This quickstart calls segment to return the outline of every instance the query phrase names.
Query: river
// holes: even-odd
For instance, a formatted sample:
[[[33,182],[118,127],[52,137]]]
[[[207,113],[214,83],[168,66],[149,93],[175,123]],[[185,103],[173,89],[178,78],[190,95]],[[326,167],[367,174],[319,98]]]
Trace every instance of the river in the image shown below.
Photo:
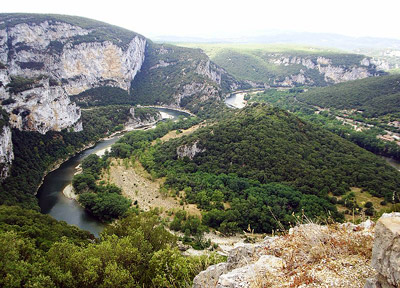
[[[244,99],[244,98],[247,93],[245,92],[241,93],[237,93],[233,94],[225,99],[225,102],[228,107],[242,109],[240,108],[244,108],[247,102]]]
[[[382,156],[383,160],[384,158],[388,164],[393,167],[399,171],[400,171],[400,162],[392,158]]]
[[[93,153],[95,153],[105,149],[115,143],[122,135],[118,135],[113,138],[101,141],[94,146],[81,152],[62,164],[59,168],[51,172],[45,177],[43,182],[38,191],[37,196],[42,213],[51,215],[54,218],[58,220],[67,222],[68,224],[75,225],[84,230],[86,230],[98,237],[99,233],[103,230],[105,225],[92,216],[74,200],[66,198],[62,192],[67,185],[71,184],[76,168],[84,158]],[[171,109],[163,108],[155,108],[160,111],[163,119],[176,119],[182,115],[186,115],[186,113],[176,111]]]

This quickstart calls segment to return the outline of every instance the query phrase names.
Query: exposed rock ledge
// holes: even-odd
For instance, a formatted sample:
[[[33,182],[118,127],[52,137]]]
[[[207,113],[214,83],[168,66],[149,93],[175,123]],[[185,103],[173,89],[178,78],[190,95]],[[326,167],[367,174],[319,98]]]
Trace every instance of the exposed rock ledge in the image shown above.
[[[197,154],[205,151],[205,149],[200,149],[202,148],[198,147],[199,142],[198,140],[190,144],[184,145],[177,147],[177,152],[178,158],[182,158],[187,157],[191,160],[193,160],[193,159]]]
[[[359,225],[347,223],[324,226],[313,224],[305,224],[292,228],[285,236],[266,237],[262,243],[254,244],[239,244],[229,252],[227,262],[211,266],[195,277],[193,287],[195,288],[216,287],[220,288],[269,287],[363,287],[367,278],[376,273],[369,263],[373,240],[373,231],[374,223],[369,220]]]
[[[379,221],[377,223],[375,231],[375,239],[372,254],[372,266],[377,270],[377,275],[373,278],[368,279],[364,288],[391,288],[400,287],[400,213],[393,213],[391,214],[383,214]]]
[[[11,131],[9,127],[10,126],[3,126],[2,130],[0,134],[0,181],[8,176],[10,171],[11,164],[14,158],[13,148],[12,144],[11,135]]]

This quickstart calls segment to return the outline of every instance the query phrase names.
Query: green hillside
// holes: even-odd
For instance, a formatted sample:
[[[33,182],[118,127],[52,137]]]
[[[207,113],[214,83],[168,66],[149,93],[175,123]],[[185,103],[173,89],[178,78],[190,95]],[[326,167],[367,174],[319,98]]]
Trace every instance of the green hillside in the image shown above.
[[[194,106],[198,100],[197,98],[203,93],[207,94],[207,89],[215,89],[218,97],[220,90],[219,85],[207,77],[199,74],[196,71],[197,65],[208,62],[208,57],[198,49],[192,49],[169,45],[160,45],[149,42],[146,50],[145,59],[140,72],[132,82],[132,87],[131,92],[134,96],[135,102],[139,104],[159,104],[163,105],[176,104],[184,107],[189,105]],[[189,97],[182,98],[182,102],[176,101],[176,95],[184,92],[184,86],[193,83],[199,83],[200,90]]]
[[[330,87],[318,88],[312,89],[297,96],[298,100],[306,102],[308,104],[325,108],[348,109],[355,109],[364,111],[365,116],[370,117],[384,115],[390,113],[400,112],[400,75],[387,75],[389,76],[376,77],[352,81],[335,85]]]
[[[316,64],[319,57],[323,57],[330,60],[331,65],[344,68],[357,67],[361,66],[360,61],[366,57],[363,55],[347,53],[337,50],[325,48],[320,48],[291,45],[244,44],[211,44],[189,43],[182,43],[181,46],[195,48],[200,48],[218,65],[222,67],[239,80],[245,81],[245,80],[273,85],[277,82],[284,81],[286,77],[298,74],[302,71],[307,80],[305,84],[312,86],[325,86],[331,82],[325,80],[323,73],[321,75],[317,69],[309,69],[300,62],[296,61],[278,65],[277,60],[284,58],[301,58]],[[373,74],[377,72],[372,64],[368,68]]]
[[[350,191],[350,187],[358,187],[391,202],[393,194],[400,194],[400,174],[394,169],[386,165],[384,161],[373,154],[323,129],[303,121],[288,112],[264,105],[254,105],[236,113],[228,114],[224,120],[204,128],[199,129],[191,135],[161,143],[143,150],[143,145],[135,145],[140,138],[136,138],[135,133],[128,134],[119,141],[127,144],[125,157],[138,156],[145,168],[157,177],[166,177],[166,186],[177,191],[184,191],[186,199],[189,203],[195,203],[207,212],[204,220],[207,225],[226,231],[246,229],[248,224],[258,232],[267,232],[279,228],[279,224],[273,219],[273,215],[286,224],[291,221],[290,215],[304,212],[307,216],[312,217],[332,215],[337,220],[341,218],[328,194],[343,195]],[[191,161],[188,157],[179,158],[177,150],[191,150],[195,142],[198,152]],[[230,203],[230,209],[224,209],[220,201]]]

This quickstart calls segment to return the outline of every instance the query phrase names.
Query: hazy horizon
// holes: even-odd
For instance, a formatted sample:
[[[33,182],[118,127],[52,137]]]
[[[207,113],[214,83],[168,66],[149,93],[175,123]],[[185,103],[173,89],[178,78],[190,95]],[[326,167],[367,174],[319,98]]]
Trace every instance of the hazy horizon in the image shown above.
[[[20,1],[9,1],[3,4],[2,13],[44,13],[63,14],[86,17],[102,21],[134,31],[150,38],[165,36],[208,38],[234,38],[260,36],[271,31],[289,32],[322,33],[336,34],[354,37],[374,37],[400,39],[400,32],[397,28],[397,12],[400,8],[400,3],[388,0],[381,0],[378,5],[361,1],[349,1],[339,0],[334,2],[310,0],[300,1],[285,0],[277,2],[263,2],[252,0],[247,1],[243,4],[238,4],[231,1],[215,1],[207,0],[199,2],[174,0],[170,1],[133,1],[129,3],[119,0],[111,2],[95,1],[84,1],[70,0],[67,5],[55,6],[54,2],[39,0],[34,2],[24,0]]]

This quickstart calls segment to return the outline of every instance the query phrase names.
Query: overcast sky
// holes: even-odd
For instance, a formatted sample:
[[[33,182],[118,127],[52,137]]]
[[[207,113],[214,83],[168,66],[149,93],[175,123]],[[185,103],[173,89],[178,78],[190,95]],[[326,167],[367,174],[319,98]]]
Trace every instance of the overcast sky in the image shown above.
[[[70,0],[60,1],[22,0],[8,0],[2,2],[0,12],[56,13],[82,16],[103,21],[129,29],[149,37],[167,35],[205,37],[237,37],[249,35],[260,35],[265,31],[278,30],[289,31],[334,33],[352,36],[367,36],[395,38],[400,39],[399,19],[400,7],[400,0],[292,0],[240,0],[200,0],[196,1],[186,0],[166,0],[162,1],[146,0],[110,0],[106,1]]]

